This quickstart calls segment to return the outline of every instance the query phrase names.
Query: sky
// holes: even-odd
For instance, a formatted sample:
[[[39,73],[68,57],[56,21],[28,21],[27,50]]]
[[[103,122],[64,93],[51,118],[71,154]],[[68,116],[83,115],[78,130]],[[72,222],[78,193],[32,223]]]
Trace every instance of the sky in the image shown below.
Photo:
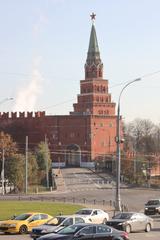
[[[0,81],[1,85],[0,98],[0,112],[21,111],[46,111],[46,114],[59,115],[69,114],[73,109],[73,103],[77,103],[77,96],[80,92],[80,80],[84,80],[84,65],[86,60],[92,23],[90,17],[91,12],[96,13],[96,19],[95,24],[99,47],[102,61],[104,65],[104,79],[109,79],[109,91],[112,95],[112,101],[117,103],[121,91],[125,84],[137,78],[141,78],[141,81],[135,82],[127,87],[121,96],[120,104],[121,108],[121,114],[125,122],[131,122],[137,118],[148,119],[157,124],[160,122],[160,30],[159,24],[160,22],[160,13],[159,15],[160,4],[160,0],[13,0],[1,0],[0,15]]]

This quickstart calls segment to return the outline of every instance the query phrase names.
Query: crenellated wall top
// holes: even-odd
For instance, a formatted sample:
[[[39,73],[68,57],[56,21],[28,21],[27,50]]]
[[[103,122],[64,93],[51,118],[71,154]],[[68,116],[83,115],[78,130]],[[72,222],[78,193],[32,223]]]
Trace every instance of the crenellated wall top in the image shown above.
[[[39,111],[35,112],[0,112],[0,119],[10,119],[25,118],[40,118],[45,116],[45,111]]]

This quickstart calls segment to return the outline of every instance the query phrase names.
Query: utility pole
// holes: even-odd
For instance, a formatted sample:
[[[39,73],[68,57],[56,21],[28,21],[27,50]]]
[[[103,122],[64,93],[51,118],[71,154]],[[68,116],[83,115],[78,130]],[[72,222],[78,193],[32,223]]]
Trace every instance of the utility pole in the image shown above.
[[[5,189],[4,182],[5,184],[4,171],[5,160],[4,153],[5,151],[3,146],[2,151],[2,169],[1,173],[2,187],[2,195],[6,194],[5,193]]]
[[[26,136],[26,141],[25,156],[25,192],[27,195],[28,189],[28,136]]]
[[[48,158],[48,148],[47,137],[45,133],[45,155],[46,169],[46,187],[49,188],[49,173]]]
[[[137,156],[135,154],[134,159],[134,181],[136,181],[137,171]]]

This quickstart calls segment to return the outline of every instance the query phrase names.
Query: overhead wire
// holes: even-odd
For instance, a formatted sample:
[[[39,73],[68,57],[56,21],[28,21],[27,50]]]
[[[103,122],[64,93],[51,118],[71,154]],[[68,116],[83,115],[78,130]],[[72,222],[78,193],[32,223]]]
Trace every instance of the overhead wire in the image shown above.
[[[71,99],[57,103],[58,104],[54,104],[50,106],[42,107],[42,109],[48,109],[64,104],[72,101],[76,98],[72,99],[74,98]],[[0,72],[0,74],[16,75],[19,76],[31,76],[29,77],[33,76],[31,74],[21,73],[14,73],[4,72]],[[157,74],[160,73],[160,70],[159,70],[145,74],[140,77],[141,79],[144,78],[152,76]],[[112,86],[110,86],[110,88],[114,88],[120,86],[121,86],[129,82],[130,81],[126,81],[124,82],[123,82],[116,84]],[[51,77],[54,78],[54,76]],[[90,103],[89,101],[88,103]]]

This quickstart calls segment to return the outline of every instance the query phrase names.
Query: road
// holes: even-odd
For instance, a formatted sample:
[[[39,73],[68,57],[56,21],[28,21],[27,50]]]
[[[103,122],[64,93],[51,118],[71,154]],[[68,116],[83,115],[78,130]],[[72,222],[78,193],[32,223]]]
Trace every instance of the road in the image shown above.
[[[66,168],[67,169],[62,169],[62,173],[65,185],[63,191],[59,190],[53,192],[48,194],[47,197],[53,199],[53,198],[66,199],[75,199],[76,202],[86,203],[87,205],[91,205],[95,204],[95,208],[97,206],[107,210],[107,205],[103,203],[108,203],[111,201],[113,202],[115,198],[115,183],[113,180],[111,181],[110,177],[106,175],[105,176],[106,181],[99,176],[94,174],[90,171],[85,169],[75,168],[70,169]],[[121,199],[123,204],[127,206],[130,211],[138,211],[143,212],[144,204],[147,200],[151,198],[155,198],[159,197],[159,190],[150,189],[128,188],[124,185],[122,185],[121,194]],[[142,232],[136,233],[132,233],[128,236],[130,236],[130,240],[159,240],[160,232],[160,218],[154,218],[154,229],[149,233]],[[0,240],[19,240],[19,239],[23,240],[32,239],[27,235],[0,235]],[[14,196],[5,196],[5,198],[11,199],[16,197]],[[40,197],[46,196],[46,194],[41,194]],[[34,197],[32,194],[30,197]],[[0,199],[2,199],[2,196],[0,196]]]
[[[160,226],[159,222],[155,222],[155,226],[154,228],[151,232],[147,233],[142,232],[134,233],[130,233],[129,235],[129,239],[132,240],[159,240],[160,238]],[[0,240],[31,240],[30,236],[28,235],[0,235]],[[159,220],[160,222],[160,219]]]

